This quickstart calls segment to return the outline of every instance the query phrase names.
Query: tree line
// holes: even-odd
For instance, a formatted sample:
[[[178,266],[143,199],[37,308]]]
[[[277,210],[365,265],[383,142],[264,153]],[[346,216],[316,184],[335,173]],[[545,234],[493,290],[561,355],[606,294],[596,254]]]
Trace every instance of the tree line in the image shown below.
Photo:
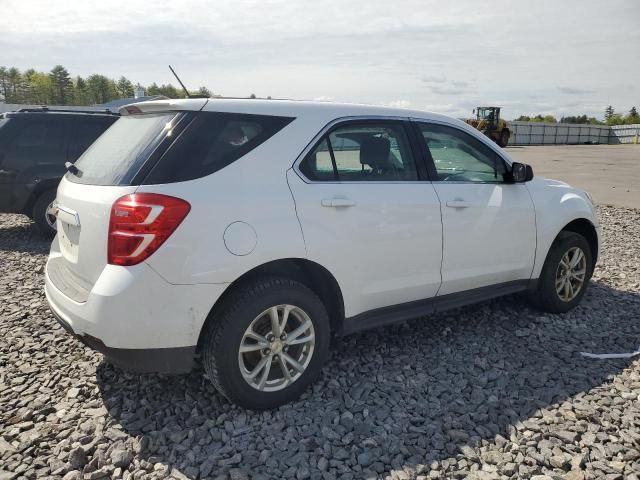
[[[133,97],[136,86],[127,78],[123,76],[116,80],[100,74],[93,74],[84,78],[80,76],[72,77],[64,66],[57,65],[48,72],[43,72],[32,69],[21,71],[17,68],[0,66],[0,102],[15,104],[54,105],[89,105],[106,103],[117,99]],[[640,117],[634,105],[625,116],[616,112],[611,105],[605,109],[603,121],[586,115],[560,117],[560,123],[604,125],[620,125],[640,123]],[[172,99],[185,98],[187,94],[180,88],[174,87],[171,83],[158,85],[155,82],[144,87],[146,95],[151,96],[161,95]],[[558,122],[554,116],[538,114],[534,116],[522,115],[514,120],[519,121],[554,123]],[[204,85],[189,94],[210,97],[214,94]],[[247,98],[256,98],[254,93]]]
[[[57,65],[48,72],[43,72],[32,69],[21,71],[14,67],[8,68],[0,65],[0,102],[15,104],[56,105],[88,105],[105,103],[117,99],[133,97],[136,86],[127,78],[123,76],[116,80],[100,74],[93,74],[86,77],[77,76],[73,78],[63,65]],[[186,98],[186,93],[170,84],[157,85],[155,82],[144,87],[146,95],[150,96],[161,95],[171,98]],[[190,94],[209,97],[213,93],[207,88],[203,86]]]
[[[612,106],[608,106],[605,110],[604,115],[604,119],[600,120],[594,117],[588,117],[587,115],[571,116],[562,116],[559,123],[579,124],[606,125],[612,126],[619,125],[640,124],[640,117],[634,105],[625,116],[616,112]],[[552,115],[547,115],[543,116],[539,114],[534,116],[530,116],[522,115],[515,119],[517,121],[522,121],[550,123],[558,123],[557,119]]]

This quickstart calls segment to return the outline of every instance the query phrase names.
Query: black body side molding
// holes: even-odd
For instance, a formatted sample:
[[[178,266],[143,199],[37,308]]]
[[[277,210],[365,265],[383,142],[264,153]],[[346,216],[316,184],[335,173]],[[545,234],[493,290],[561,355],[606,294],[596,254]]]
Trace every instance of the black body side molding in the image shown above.
[[[416,318],[434,313],[452,309],[527,290],[534,289],[537,283],[537,279],[513,281],[480,288],[405,303],[371,310],[345,319],[341,330],[338,334],[342,336],[365,330],[371,329]]]

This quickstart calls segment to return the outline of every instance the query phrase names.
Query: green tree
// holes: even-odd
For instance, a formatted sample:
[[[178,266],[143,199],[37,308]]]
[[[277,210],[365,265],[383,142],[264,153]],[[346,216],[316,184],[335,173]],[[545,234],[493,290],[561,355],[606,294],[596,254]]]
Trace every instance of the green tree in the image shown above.
[[[6,100],[8,92],[8,85],[7,68],[3,66],[0,66],[0,97],[4,103],[5,102],[8,101]]]
[[[614,108],[610,105],[606,107],[605,112],[604,118],[607,120],[612,117],[615,113],[615,112]]]
[[[179,90],[171,84],[164,85],[164,84],[159,87],[160,94],[167,97],[172,99],[179,98],[183,98],[185,93],[181,90]]]
[[[581,115],[583,116],[565,116],[561,117],[560,122],[561,123],[578,124],[582,124],[587,123],[587,119],[586,115]]]
[[[625,122],[628,124],[635,124],[640,123],[640,117],[635,106],[633,106],[630,110],[628,114],[625,118]]]
[[[625,124],[625,120],[622,116],[622,115],[614,113],[607,118],[606,119],[606,125],[614,126],[617,125],[621,125]]]
[[[172,84],[163,84],[159,86],[154,82],[146,89],[148,95],[152,96],[159,95],[165,96],[172,99],[181,98],[185,97],[184,91],[176,89]]]
[[[122,98],[130,98],[134,96],[134,87],[131,81],[122,75],[117,82],[116,87],[118,95]]]
[[[6,103],[23,103],[27,88],[21,73],[18,69],[14,67],[7,69],[3,67],[0,67],[0,88],[2,92],[2,95]]]
[[[91,103],[86,80],[81,77],[82,76],[77,76],[74,81],[74,93],[73,104],[78,106],[87,105]]]
[[[525,121],[545,123],[557,123],[557,122],[556,118],[552,115],[549,114],[544,116],[540,114],[538,114],[532,117],[523,115],[522,115],[515,120],[520,121]]]
[[[27,103],[33,104],[44,105],[52,104],[52,94],[53,90],[51,78],[47,73],[32,71],[28,71],[24,73],[29,86],[29,91],[27,101]]]
[[[196,92],[195,94],[202,97],[206,97],[209,98],[213,96],[212,92],[206,87],[205,86],[201,86]]]
[[[51,100],[53,104],[64,105],[68,105],[72,103],[73,99],[73,85],[68,71],[61,65],[56,65],[51,71],[49,75],[50,77],[52,88],[52,96]]]
[[[87,90],[89,103],[99,104],[108,102],[117,98],[117,94],[115,82],[103,75],[97,74],[92,74],[86,79]]]
[[[146,94],[147,95],[149,96],[153,96],[160,95],[159,90],[160,87],[154,82],[152,84],[145,88]]]
[[[565,116],[560,119],[560,123],[579,124],[601,124],[600,121],[593,117],[587,117],[587,115],[581,115],[577,116]]]

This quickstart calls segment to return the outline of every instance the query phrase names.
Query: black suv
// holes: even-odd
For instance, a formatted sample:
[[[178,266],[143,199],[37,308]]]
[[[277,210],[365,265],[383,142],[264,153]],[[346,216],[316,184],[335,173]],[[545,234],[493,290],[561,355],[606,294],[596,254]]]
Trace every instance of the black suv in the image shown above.
[[[57,186],[65,171],[65,163],[74,161],[110,126],[118,119],[117,114],[106,112],[41,109],[26,109],[0,114],[0,213],[23,213],[33,219],[41,234],[50,235],[55,233],[55,219],[47,214],[48,207],[55,198]]]

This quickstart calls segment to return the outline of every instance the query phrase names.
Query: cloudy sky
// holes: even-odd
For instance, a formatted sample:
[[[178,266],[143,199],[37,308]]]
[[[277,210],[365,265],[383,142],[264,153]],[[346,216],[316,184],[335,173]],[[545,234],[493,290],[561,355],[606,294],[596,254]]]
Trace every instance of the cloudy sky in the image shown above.
[[[0,37],[0,65],[48,70],[57,63],[65,65],[72,75],[100,73],[113,77],[124,75],[141,84],[175,82],[166,65],[172,63],[190,89],[203,85],[224,96],[270,95],[279,98],[319,99],[404,106],[466,117],[477,104],[501,104],[508,119],[523,114],[586,114],[601,117],[608,103],[624,114],[633,105],[640,107],[640,0],[526,0],[499,2],[474,0],[441,1],[421,0],[179,0],[73,0],[54,2],[50,0],[3,0],[3,25]]]

